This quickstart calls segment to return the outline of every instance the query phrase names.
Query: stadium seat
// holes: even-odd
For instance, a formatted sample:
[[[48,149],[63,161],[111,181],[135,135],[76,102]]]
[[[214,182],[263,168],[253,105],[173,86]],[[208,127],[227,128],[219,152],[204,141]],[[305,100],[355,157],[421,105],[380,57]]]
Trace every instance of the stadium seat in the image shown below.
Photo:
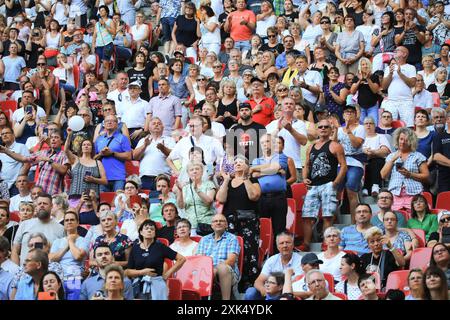
[[[6,115],[9,119],[11,121],[14,111],[17,110],[18,103],[14,100],[7,100],[5,101],[0,101],[0,107],[1,109]]]
[[[10,214],[10,221],[14,221],[19,223],[20,222],[20,218],[19,213],[18,211],[11,211]]]
[[[410,268],[411,269],[417,268],[426,269],[429,265],[432,253],[432,248],[424,247],[426,248],[417,248],[412,252],[409,269]]]
[[[168,246],[170,245],[169,240],[168,240],[165,238],[157,238],[158,241],[167,246]]]
[[[404,292],[409,291],[408,283],[407,279],[409,272],[409,270],[397,270],[399,271],[394,271],[389,274],[388,276],[385,290],[387,291],[390,289],[398,289],[404,291]]]
[[[288,205],[288,209],[286,217],[286,228],[290,233],[297,234],[297,216],[296,203],[294,199],[292,198],[288,198],[287,201]]]
[[[406,123],[404,121],[400,120],[393,120],[391,126],[392,124],[392,128],[396,129],[402,127],[406,127]]]
[[[438,194],[437,196],[435,208],[437,209],[441,209],[450,210],[450,191],[446,191]]]
[[[185,299],[184,290],[196,291],[200,297],[210,297],[212,293],[213,281],[214,276],[213,265],[213,261],[211,257],[199,255],[200,256],[190,256],[186,257],[186,261],[180,269],[176,273],[175,277],[182,282],[183,294],[183,299]]]
[[[100,77],[100,70],[101,62],[99,57],[96,53],[95,55],[96,59],[95,72],[97,78],[99,79]]]
[[[419,242],[419,248],[422,248],[426,246],[426,236],[424,230],[420,229],[409,229],[413,231],[417,238]]]
[[[74,85],[75,89],[78,89],[79,86],[80,72],[79,66],[77,64],[73,64],[73,69],[72,69],[74,81]]]
[[[163,226],[161,222],[159,222],[155,221],[156,227],[157,229],[161,229]]]
[[[438,92],[431,92],[434,107],[440,107],[441,105],[440,96]]]
[[[332,294],[337,297],[342,299],[343,300],[348,300],[347,294],[346,296],[344,293],[337,292],[333,292]]]
[[[296,203],[297,215],[297,232],[296,236],[301,237],[303,236],[303,230],[301,214],[302,212],[304,201],[307,191],[306,185],[303,183],[295,183],[291,186],[293,197]]]
[[[116,195],[116,193],[114,192],[101,192],[100,195],[100,202],[105,202],[110,204],[110,205],[114,206],[114,204],[113,202]]]
[[[200,242],[200,241],[202,237],[202,236],[197,235],[195,236],[190,236],[190,239],[196,242]]]
[[[349,250],[341,250],[344,252],[350,254],[358,255],[357,251]]]
[[[433,205],[433,198],[431,193],[429,192],[422,192],[422,194],[425,198],[427,201],[429,205],[430,210],[431,209],[434,208]]]
[[[182,300],[182,284],[180,280],[175,278],[168,278],[167,280],[168,294],[168,300]]]
[[[408,221],[411,217],[411,216],[409,212],[405,210],[395,210],[400,213],[404,216],[405,221]]]
[[[440,213],[442,210],[443,209],[430,209],[430,213],[432,214],[436,214],[436,215]]]
[[[130,161],[125,161],[125,163],[126,175],[129,176],[134,174],[139,176],[140,161],[132,160]]]
[[[260,239],[261,243],[260,248],[260,253],[258,259],[258,265],[262,267],[262,261],[263,263],[265,255],[271,256],[273,253],[273,244],[274,238],[272,226],[271,218],[260,218]]]

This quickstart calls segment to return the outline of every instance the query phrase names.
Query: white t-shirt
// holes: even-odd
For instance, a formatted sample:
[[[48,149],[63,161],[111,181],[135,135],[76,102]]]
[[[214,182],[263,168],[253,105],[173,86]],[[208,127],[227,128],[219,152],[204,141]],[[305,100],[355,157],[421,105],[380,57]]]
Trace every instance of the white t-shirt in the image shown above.
[[[278,132],[278,136],[283,137],[285,141],[285,145],[283,153],[287,156],[292,158],[294,160],[296,168],[302,168],[301,161],[300,150],[302,146],[297,141],[290,132],[283,128]],[[298,120],[292,123],[292,127],[300,134],[305,136],[307,135],[305,123]],[[267,133],[272,133],[278,129],[278,120],[274,120],[266,126]]]
[[[148,40],[145,38],[145,34],[148,30],[148,25],[144,24],[143,24],[138,27],[137,25],[132,26],[131,31],[132,36],[133,34],[133,40],[135,41],[144,40]]]
[[[370,51],[372,47],[371,44],[371,40],[373,32],[377,29],[379,29],[379,26],[374,25],[368,26],[364,25],[360,25],[355,28],[355,30],[361,32],[363,35],[364,40],[365,44],[365,50],[366,52]]]
[[[170,169],[166,162],[166,156],[156,147],[158,143],[164,143],[165,146],[171,149],[173,149],[175,145],[175,141],[170,137],[161,137],[156,140],[153,139],[148,147],[144,150],[144,155],[140,162],[140,177],[145,176],[156,176],[160,174],[170,174]],[[145,143],[145,138],[141,138],[137,145],[137,149]]]
[[[22,107],[13,112],[12,119],[13,122],[17,123],[21,121],[24,117],[24,108]],[[44,109],[38,106],[37,109],[37,118],[46,117],[46,113],[45,113]]]
[[[421,92],[414,95],[414,106],[417,107],[425,108],[429,109],[433,108],[434,105],[433,98],[432,94],[427,90],[423,89]]]
[[[66,69],[62,67],[57,67],[59,68],[55,68],[53,71],[54,76],[59,78],[59,80],[61,80],[65,81],[69,84],[73,86],[75,86],[75,83],[72,70],[66,70]]]
[[[65,15],[65,5],[60,2],[54,1],[52,1],[52,6],[56,4],[55,13],[53,17],[53,19],[57,20],[58,21],[60,25],[67,25],[68,20],[68,16]],[[68,14],[70,10],[70,6],[68,9]]]
[[[424,71],[425,70],[420,70],[422,71],[418,71],[418,74],[422,75],[424,82],[424,87],[427,88],[429,87],[429,85],[435,82],[435,77],[434,72],[430,74],[426,75]]]
[[[174,241],[170,246],[171,249],[184,256],[194,256],[197,249],[198,243],[194,241],[190,244],[187,246],[181,246],[179,241]]]
[[[277,17],[274,14],[270,16],[265,18],[265,19],[257,21],[256,24],[256,34],[257,34],[262,37],[266,37],[267,35],[267,29],[270,27],[275,26]]]
[[[363,149],[365,148],[369,148],[373,150],[377,150],[382,146],[386,146],[392,153],[393,149],[390,143],[384,134],[377,134],[376,136],[372,137],[370,137],[366,136],[366,137],[363,144]]]
[[[18,194],[10,198],[10,202],[9,209],[11,212],[14,211],[19,211],[19,206],[22,201],[29,202],[31,202],[32,201],[31,196],[31,194],[27,195],[28,196],[21,197],[20,194]]]
[[[220,139],[226,135],[226,131],[224,126],[220,123],[215,121],[212,121],[211,124],[211,129],[213,136],[217,138],[221,141],[223,141]],[[185,127],[185,131],[189,132],[189,125]]]
[[[133,241],[137,240],[139,237],[138,228],[134,219],[128,219],[124,221],[122,225],[121,230],[126,230],[126,235]]]
[[[354,166],[364,168],[363,164],[359,161],[352,157],[347,155],[362,153],[362,144],[360,148],[354,148],[351,143],[350,139],[346,133],[345,134],[341,126],[338,130],[338,139],[339,143],[343,146],[346,157],[346,161],[348,166]],[[352,132],[354,136],[365,139],[365,131],[363,125],[358,125]]]
[[[201,41],[206,44],[207,43],[213,43],[220,44],[221,42],[220,31],[219,24],[218,20],[216,16],[211,16],[213,17],[209,17],[205,24],[207,25],[211,23],[216,24],[217,26],[213,32],[211,32],[204,27],[203,24],[201,25],[202,39]]]
[[[398,68],[398,65],[396,65],[394,71],[391,82],[388,88],[388,94],[389,100],[404,101],[412,101],[413,99],[412,93],[412,89],[400,78],[397,72]],[[403,64],[405,65],[400,66],[402,72],[405,76],[409,78],[416,77],[416,69],[413,65],[407,64]],[[389,66],[387,66],[384,71],[384,77],[387,78],[389,74]]]
[[[341,281],[341,273],[340,271],[341,259],[346,253],[342,251],[341,251],[334,257],[330,259],[325,258],[324,252],[322,252],[318,254],[318,258],[323,261],[323,262],[324,263],[319,265],[320,271],[332,274],[336,282],[337,281]]]

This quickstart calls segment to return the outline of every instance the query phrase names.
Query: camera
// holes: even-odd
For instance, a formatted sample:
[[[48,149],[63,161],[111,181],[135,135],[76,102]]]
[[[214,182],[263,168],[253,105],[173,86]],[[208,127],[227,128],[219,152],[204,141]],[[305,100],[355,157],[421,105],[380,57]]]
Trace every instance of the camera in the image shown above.
[[[38,242],[34,243],[34,248],[37,249],[43,249],[43,242]]]
[[[31,105],[27,105],[25,108],[26,113],[32,113],[33,109],[33,106]]]

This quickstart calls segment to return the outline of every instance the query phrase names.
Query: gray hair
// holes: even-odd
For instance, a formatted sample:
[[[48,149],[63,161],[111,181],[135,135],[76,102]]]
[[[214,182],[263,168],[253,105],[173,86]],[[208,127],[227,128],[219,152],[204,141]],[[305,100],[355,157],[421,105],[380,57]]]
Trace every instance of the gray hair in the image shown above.
[[[375,226],[373,226],[364,232],[364,237],[366,241],[370,238],[371,238],[377,235],[382,236],[383,236],[383,233],[381,229]]]
[[[294,240],[294,235],[291,233],[284,231],[282,232],[280,232],[276,237],[276,243],[278,243],[279,238],[283,236],[287,236],[291,238],[293,242]]]
[[[320,274],[323,280],[325,280],[325,278],[323,274],[323,272],[322,272],[318,269],[311,269],[313,270],[308,271],[305,276],[305,280],[306,284],[309,284],[311,276],[315,273],[316,273]]]
[[[438,74],[443,71],[447,74],[448,77],[448,72],[446,68],[444,67],[439,67],[434,71],[434,75],[437,80],[437,78]]]
[[[410,147],[412,151],[416,151],[418,143],[418,141],[417,137],[415,133],[412,129],[405,127],[400,127],[394,131],[393,136],[393,138],[394,146],[397,150],[399,146],[399,138],[401,134],[407,135],[406,136],[407,140]]]
[[[49,244],[47,237],[42,233],[40,232],[36,232],[31,234],[28,240],[28,244],[30,243],[31,239],[37,238],[41,238],[42,240],[43,245],[46,246]]]
[[[141,178],[138,175],[134,174],[132,175],[131,175],[126,178],[126,182],[131,182],[129,181],[136,183],[138,186],[138,188],[141,188],[142,184]]]
[[[81,111],[86,111],[89,115],[91,120],[90,121],[91,126],[92,124],[93,115],[91,109],[87,107],[82,106],[82,108],[81,106],[78,110],[78,112]]]
[[[331,226],[333,227],[328,227],[324,232],[324,238],[325,238],[329,235],[333,233],[337,234],[340,239],[341,237],[341,232],[338,228]]]
[[[63,194],[57,194],[52,197],[52,199],[55,203],[56,205],[60,205],[65,212],[68,209],[69,205],[69,203],[65,195]]]
[[[117,217],[114,212],[111,211],[111,210],[107,210],[101,213],[99,218],[100,220],[106,218],[110,216],[114,218],[113,219],[117,222]]]
[[[187,165],[186,169],[187,173],[191,168],[196,167],[201,167],[202,171],[204,170],[204,165],[199,161],[190,161]]]

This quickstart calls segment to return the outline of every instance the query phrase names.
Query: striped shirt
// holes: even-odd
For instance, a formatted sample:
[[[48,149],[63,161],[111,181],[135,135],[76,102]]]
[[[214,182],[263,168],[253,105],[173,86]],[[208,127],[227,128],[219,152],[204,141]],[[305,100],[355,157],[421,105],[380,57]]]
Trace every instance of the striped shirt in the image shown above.
[[[341,243],[338,245],[344,249],[342,250],[352,250],[358,252],[358,255],[361,255],[365,253],[369,253],[370,251],[368,244],[364,237],[363,233],[359,232],[356,227],[356,225],[352,225],[346,227],[342,229],[341,238]]]
[[[51,195],[58,194],[63,191],[63,187],[64,175],[59,174],[53,167],[49,162],[40,162],[36,161],[36,157],[48,157],[52,159],[56,163],[63,165],[69,164],[68,158],[63,150],[59,150],[55,154],[53,149],[49,149],[35,153],[30,157],[30,161],[33,165],[38,163],[39,173],[37,184],[43,188],[43,191]]]

